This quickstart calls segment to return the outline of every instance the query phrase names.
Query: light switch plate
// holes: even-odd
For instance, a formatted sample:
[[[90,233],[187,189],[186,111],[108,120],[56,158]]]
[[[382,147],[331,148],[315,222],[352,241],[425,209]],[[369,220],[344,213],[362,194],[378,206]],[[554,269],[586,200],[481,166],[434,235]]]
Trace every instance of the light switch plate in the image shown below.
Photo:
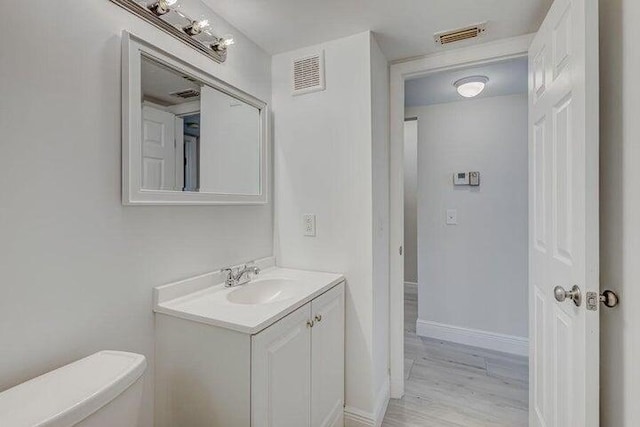
[[[457,225],[457,210],[455,209],[447,209],[446,214],[446,224],[449,225]]]
[[[316,215],[312,214],[304,214],[303,216],[303,220],[304,236],[315,237],[316,235]]]

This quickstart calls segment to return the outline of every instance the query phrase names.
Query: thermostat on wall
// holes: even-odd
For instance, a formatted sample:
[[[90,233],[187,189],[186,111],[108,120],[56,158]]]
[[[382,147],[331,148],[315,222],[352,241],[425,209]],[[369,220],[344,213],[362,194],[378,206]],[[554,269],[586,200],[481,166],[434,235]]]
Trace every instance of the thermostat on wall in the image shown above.
[[[458,172],[454,173],[453,178],[454,185],[459,186],[469,185],[469,174],[466,172]]]
[[[480,186],[480,173],[476,171],[470,172],[458,172],[454,173],[453,177],[453,181],[455,186]]]

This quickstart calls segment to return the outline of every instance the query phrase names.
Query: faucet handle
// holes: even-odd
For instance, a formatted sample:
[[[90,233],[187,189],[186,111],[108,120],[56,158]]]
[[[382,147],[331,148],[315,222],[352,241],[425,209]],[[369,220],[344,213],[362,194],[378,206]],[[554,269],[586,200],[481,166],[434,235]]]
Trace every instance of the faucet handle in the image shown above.
[[[256,275],[260,273],[261,269],[256,265],[255,266],[255,262],[251,261],[253,262],[248,263],[245,267],[248,271]]]

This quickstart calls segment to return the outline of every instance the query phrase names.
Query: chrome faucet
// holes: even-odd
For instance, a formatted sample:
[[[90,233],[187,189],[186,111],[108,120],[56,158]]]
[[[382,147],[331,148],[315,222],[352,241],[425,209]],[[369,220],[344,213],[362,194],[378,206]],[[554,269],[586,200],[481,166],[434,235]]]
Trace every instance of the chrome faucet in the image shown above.
[[[250,282],[251,278],[251,274],[256,275],[260,273],[261,269],[252,263],[240,267],[232,268],[234,267],[225,268],[221,270],[224,275],[225,273],[225,287],[232,287],[242,285]]]

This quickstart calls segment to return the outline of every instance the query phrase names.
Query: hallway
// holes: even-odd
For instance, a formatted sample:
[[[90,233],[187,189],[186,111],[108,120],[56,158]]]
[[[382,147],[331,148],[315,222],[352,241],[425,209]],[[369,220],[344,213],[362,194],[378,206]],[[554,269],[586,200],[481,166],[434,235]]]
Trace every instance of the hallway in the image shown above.
[[[418,337],[416,333],[417,303],[417,291],[415,285],[408,285],[405,290],[405,396],[400,400],[391,399],[383,423],[383,427],[459,427],[492,426],[515,427],[528,425],[528,362],[525,358],[462,345]]]

